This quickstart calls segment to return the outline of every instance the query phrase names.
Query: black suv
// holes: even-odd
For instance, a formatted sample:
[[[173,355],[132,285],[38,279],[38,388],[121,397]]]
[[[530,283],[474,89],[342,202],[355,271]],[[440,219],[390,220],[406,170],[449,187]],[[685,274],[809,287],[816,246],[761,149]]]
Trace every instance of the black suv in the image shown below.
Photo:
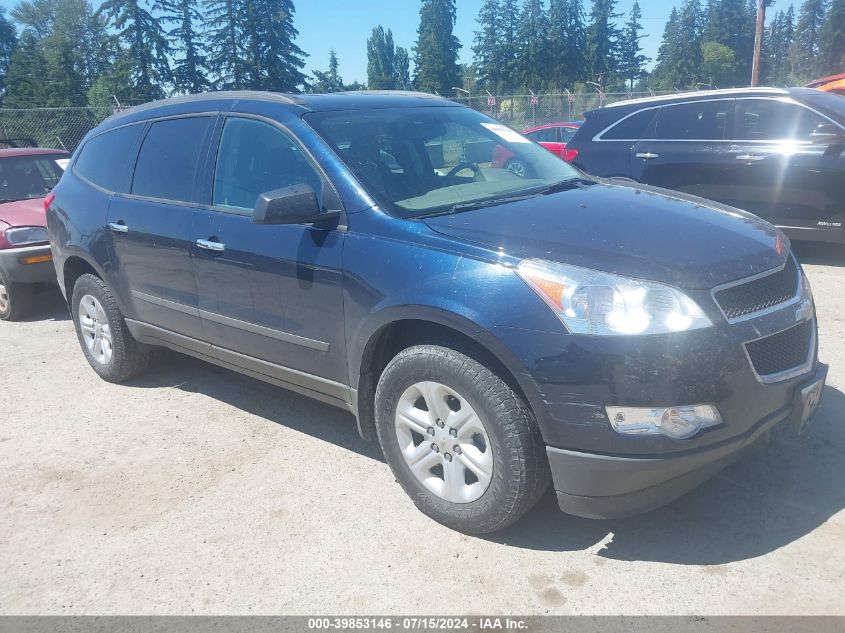
[[[809,88],[776,89],[766,88],[699,92],[627,101],[585,113],[586,121],[567,146],[575,156],[572,163],[590,174],[607,177],[625,177],[644,183],[697,195],[749,211],[781,227],[791,238],[845,243],[845,98]]]

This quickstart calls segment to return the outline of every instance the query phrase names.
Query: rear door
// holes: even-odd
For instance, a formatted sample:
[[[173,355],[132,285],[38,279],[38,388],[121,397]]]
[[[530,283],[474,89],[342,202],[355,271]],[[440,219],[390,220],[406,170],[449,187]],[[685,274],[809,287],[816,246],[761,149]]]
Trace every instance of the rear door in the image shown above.
[[[641,138],[653,138],[655,122],[659,107],[651,106],[625,114],[623,110],[608,108],[588,114],[587,121],[576,131],[567,146],[572,164],[590,174],[603,177],[632,177],[631,159],[635,147]],[[606,115],[619,113],[615,119],[607,120]]]
[[[128,193],[115,194],[109,206],[108,225],[113,235],[114,265],[121,285],[129,290],[129,298],[137,320],[192,337],[201,336],[196,285],[191,257],[193,238],[193,217],[197,204],[197,169],[204,145],[207,141],[213,117],[206,115],[164,119],[150,123],[141,144]]]
[[[301,146],[277,122],[257,116],[233,113],[221,118],[206,170],[203,205],[194,218],[192,232],[200,314],[207,337],[220,359],[268,376],[342,397],[338,383],[348,379],[343,322],[342,281],[342,251],[345,227],[310,224],[282,225],[253,224],[251,217],[259,194],[302,182],[315,189],[325,208],[339,209],[339,200]]]
[[[786,98],[738,98],[733,150],[737,186],[734,204],[789,230],[793,236],[820,237],[809,233],[831,233],[830,239],[838,240],[842,232],[843,201],[845,197],[845,149],[841,139],[833,140],[819,134],[826,129],[842,129],[835,122],[803,105]]]
[[[734,166],[731,162],[730,134],[734,107],[734,99],[715,99],[694,101],[663,106],[659,109],[652,138],[644,137],[632,148],[631,166],[632,178],[643,183],[722,201],[726,198],[725,183],[730,171]]]

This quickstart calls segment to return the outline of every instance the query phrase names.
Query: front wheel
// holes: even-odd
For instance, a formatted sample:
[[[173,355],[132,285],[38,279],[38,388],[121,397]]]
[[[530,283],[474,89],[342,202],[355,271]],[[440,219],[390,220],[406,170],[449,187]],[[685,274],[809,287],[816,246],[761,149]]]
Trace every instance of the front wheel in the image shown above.
[[[481,534],[503,529],[517,520],[534,505],[546,489],[550,480],[544,445],[533,416],[521,398],[496,373],[470,357],[450,348],[434,345],[419,345],[404,350],[388,363],[379,381],[376,392],[376,422],[380,444],[395,477],[420,510],[442,524],[465,533]]]

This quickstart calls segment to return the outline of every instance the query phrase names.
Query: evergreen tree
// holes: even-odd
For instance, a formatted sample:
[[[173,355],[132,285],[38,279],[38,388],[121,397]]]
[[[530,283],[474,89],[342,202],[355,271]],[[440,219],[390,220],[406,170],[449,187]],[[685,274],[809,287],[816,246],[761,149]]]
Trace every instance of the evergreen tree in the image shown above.
[[[519,26],[519,9],[518,0],[502,0],[499,13],[499,29],[500,39],[497,46],[498,50],[497,56],[500,67],[500,91],[509,92],[516,92],[519,82],[517,71],[518,59],[520,55],[517,37]]]
[[[480,29],[474,33],[474,38],[472,47],[474,64],[476,68],[477,76],[480,86],[494,93],[497,93],[500,76],[500,66],[498,56],[500,52],[499,45],[500,31],[499,0],[484,0],[478,14],[477,21]]]
[[[326,93],[339,92],[345,89],[343,82],[339,74],[339,63],[335,49],[330,49],[329,54],[329,69],[326,71],[313,71],[314,82],[311,87],[315,93]]]
[[[807,81],[816,77],[821,73],[820,55],[821,51],[820,31],[824,22],[827,6],[826,0],[804,0],[801,6],[796,27],[792,51],[792,63],[794,71],[799,80]]]
[[[208,66],[215,71],[213,85],[219,89],[241,89],[245,87],[247,71],[242,54],[243,26],[244,9],[242,0],[205,0],[205,20],[203,26],[206,34],[208,53]]]
[[[141,4],[141,0],[106,0],[97,12],[107,18],[108,24],[117,34],[121,42],[127,47],[130,57],[134,62],[131,80],[134,93],[139,100],[145,101],[164,97],[164,86],[172,80],[172,74],[168,60],[169,48],[164,31],[159,20]]]
[[[305,65],[304,59],[306,55],[295,43],[298,33],[293,24],[293,18],[295,11],[293,0],[247,0],[248,18],[247,31],[248,45],[246,62],[247,66],[248,88],[280,92],[298,92],[305,87],[307,79],[302,70]]]
[[[19,108],[38,107],[46,104],[48,93],[48,88],[43,79],[47,73],[47,63],[33,31],[25,29],[11,57],[7,73],[5,78],[7,90],[4,101],[4,106],[12,108]]]
[[[367,55],[368,59],[367,72],[367,79],[368,87],[372,90],[392,90],[396,88],[396,79],[397,75],[395,61],[396,49],[393,38],[392,31],[379,25],[373,29],[371,36],[367,41]]]
[[[628,82],[629,90],[633,91],[634,84],[645,75],[645,65],[651,61],[649,57],[645,56],[640,45],[640,40],[644,37],[641,33],[643,27],[641,23],[642,15],[639,3],[635,0],[630,13],[629,18],[623,29],[620,47],[620,71]]]
[[[734,51],[736,62],[735,71],[730,77],[722,78],[721,85],[747,85],[750,78],[753,53],[756,15],[756,8],[751,0],[709,0],[705,13],[702,41],[720,43]]]
[[[17,37],[15,29],[11,22],[6,18],[4,7],[0,7],[0,96],[5,92],[6,83],[5,79],[8,71],[10,61],[17,42]]]
[[[587,37],[581,0],[550,0],[548,16],[549,28],[549,74],[553,89],[574,88],[576,83],[586,79],[586,45]]]
[[[793,83],[791,79],[792,73],[790,53],[794,37],[794,10],[791,5],[786,11],[780,10],[774,16],[766,32],[762,63],[762,69],[766,84],[778,86],[783,86]]]
[[[588,65],[594,78],[605,85],[612,82],[612,74],[617,71],[619,64],[619,49],[621,32],[614,21],[622,15],[615,12],[616,0],[593,0],[590,15],[587,38]]]
[[[461,81],[457,58],[461,44],[453,32],[456,16],[456,7],[455,0],[422,0],[417,42],[413,50],[415,67],[414,83],[418,90],[447,94]]]
[[[164,14],[161,19],[176,25],[168,34],[172,51],[180,54],[173,62],[173,83],[175,93],[198,93],[206,91],[210,88],[207,60],[205,54],[205,47],[202,35],[197,29],[202,20],[197,4],[197,0],[160,0],[160,6]]]
[[[408,90],[411,88],[410,65],[410,57],[407,48],[397,46],[395,50],[394,60],[395,82],[396,89],[403,90]]]
[[[524,0],[517,33],[517,47],[520,53],[517,59],[516,72],[519,88],[538,90],[546,83],[546,76],[548,61],[547,15],[544,8],[542,0]]]
[[[823,66],[822,74],[832,74],[845,69],[845,0],[833,0],[824,23],[819,31],[820,47],[820,55]]]
[[[702,60],[701,10],[698,0],[685,0],[680,9],[673,9],[665,28],[657,59],[657,64],[652,75],[652,87],[663,90],[680,90],[693,87],[699,79]]]

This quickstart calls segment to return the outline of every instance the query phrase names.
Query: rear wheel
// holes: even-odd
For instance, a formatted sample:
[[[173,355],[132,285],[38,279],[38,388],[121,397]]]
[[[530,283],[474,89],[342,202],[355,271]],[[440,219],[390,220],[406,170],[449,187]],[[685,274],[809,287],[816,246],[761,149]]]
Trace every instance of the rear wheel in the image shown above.
[[[142,372],[149,365],[150,353],[139,345],[128,330],[123,317],[111,292],[102,280],[91,274],[84,274],[75,283],[71,301],[72,315],[78,338],[84,354],[90,365],[101,378],[110,382],[122,382]]]
[[[14,283],[9,281],[0,272],[0,320],[15,321],[25,318],[31,314],[34,306],[35,292],[35,287],[31,284]]]
[[[547,488],[550,478],[543,442],[531,411],[509,385],[488,368],[468,356],[449,348],[435,345],[418,345],[400,352],[385,368],[376,391],[376,423],[380,444],[396,478],[421,511],[444,525],[466,533],[487,533],[502,529],[516,521],[533,506]]]

